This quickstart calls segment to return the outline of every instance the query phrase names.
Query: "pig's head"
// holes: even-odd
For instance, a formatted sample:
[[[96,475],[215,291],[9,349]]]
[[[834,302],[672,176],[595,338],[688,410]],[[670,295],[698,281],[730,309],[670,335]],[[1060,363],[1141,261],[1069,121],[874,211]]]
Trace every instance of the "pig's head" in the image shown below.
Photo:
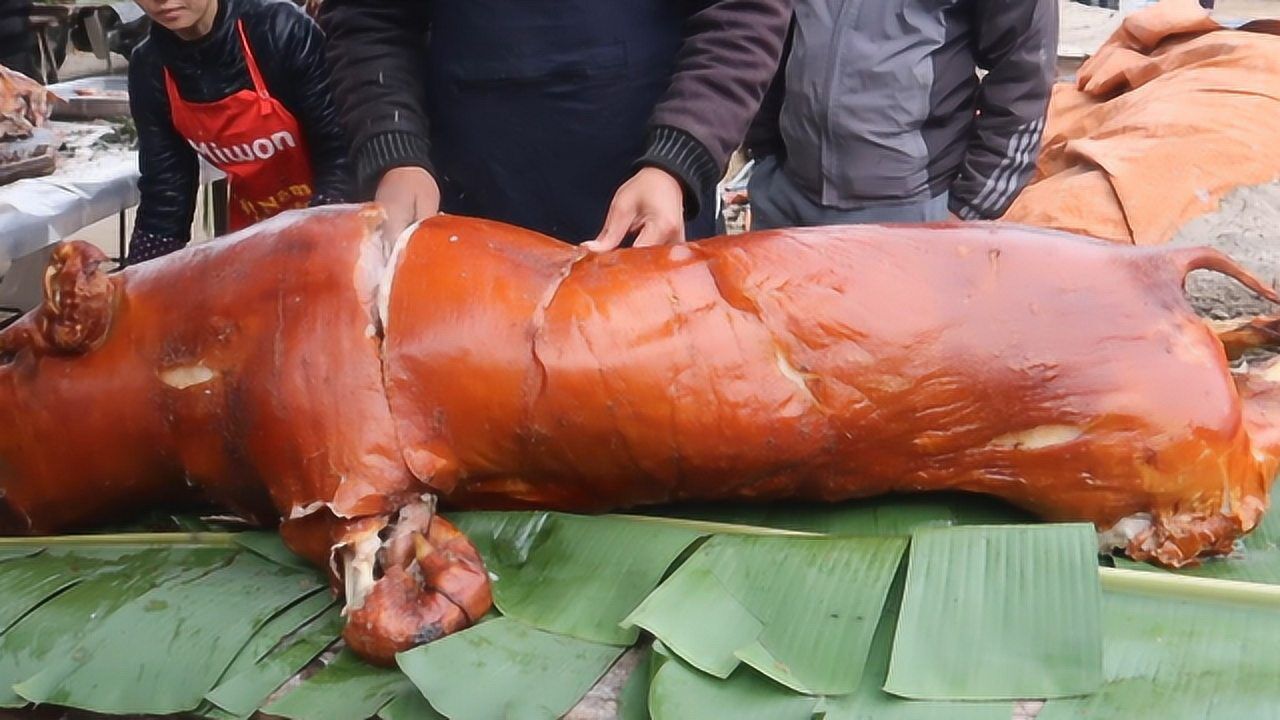
[[[93,395],[78,395],[77,374],[94,374],[94,363],[86,360],[108,339],[120,294],[118,279],[106,274],[108,259],[98,248],[83,242],[68,242],[55,247],[43,279],[43,298],[40,306],[0,331],[0,429],[0,521],[0,533],[49,532],[91,520],[101,512],[89,498],[97,498],[93,487],[78,479],[77,474],[92,477],[98,462],[114,473],[134,473],[147,470],[140,456],[133,459],[101,449],[77,431],[93,432],[114,415]],[[126,479],[115,484],[120,494],[142,489],[144,478],[135,483]],[[101,499],[109,511],[125,499],[108,489]]]
[[[46,272],[42,305],[0,332],[0,534],[42,534],[120,520],[152,508],[198,499],[264,525],[279,522],[287,545],[325,570],[347,598],[348,643],[365,657],[383,663],[394,663],[394,653],[466,626],[490,607],[487,575],[473,546],[434,511],[427,488],[408,471],[387,399],[377,298],[391,273],[378,229],[383,215],[375,208],[331,207],[281,215],[249,230],[107,275],[106,257],[91,245],[75,242],[58,245]]]
[[[71,355],[86,352],[106,338],[117,292],[105,269],[108,258],[97,248],[84,242],[74,241],[56,246],[45,272],[43,300],[39,308],[0,333],[0,360],[6,365],[16,362],[19,353]]]
[[[106,257],[91,245],[75,241],[56,246],[45,274],[42,304],[0,333],[0,431],[0,487],[10,532],[45,532],[122,519],[178,498],[207,501],[255,522],[272,523],[312,508],[330,506],[343,518],[391,511],[409,483],[386,407],[377,333],[371,329],[372,295],[364,266],[382,253],[368,212],[349,208],[292,215],[108,275]]]

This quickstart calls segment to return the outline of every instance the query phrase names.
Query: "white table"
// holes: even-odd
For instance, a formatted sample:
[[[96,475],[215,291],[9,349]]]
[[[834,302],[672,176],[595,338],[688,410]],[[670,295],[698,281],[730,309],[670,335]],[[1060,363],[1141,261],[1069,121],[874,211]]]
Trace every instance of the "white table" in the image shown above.
[[[24,256],[67,238],[88,225],[120,213],[138,203],[137,181],[138,177],[136,152],[128,152],[73,166],[44,177],[20,180],[0,188],[0,276],[14,259]]]

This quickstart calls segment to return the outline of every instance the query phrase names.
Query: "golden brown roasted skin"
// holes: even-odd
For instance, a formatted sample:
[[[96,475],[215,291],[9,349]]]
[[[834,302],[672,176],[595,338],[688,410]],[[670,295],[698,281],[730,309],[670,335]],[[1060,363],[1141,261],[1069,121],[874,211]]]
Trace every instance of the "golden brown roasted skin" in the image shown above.
[[[1122,248],[1055,232],[1009,226],[851,227],[764,232],[672,247],[592,255],[528,232],[472,220],[442,218],[423,225],[403,249],[391,288],[386,353],[390,404],[411,471],[456,507],[544,507],[586,512],[681,500],[847,499],[895,491],[962,490],[995,495],[1051,520],[1089,520],[1104,530],[1133,515],[1122,545],[1133,556],[1181,566],[1203,553],[1223,553],[1259,520],[1277,467],[1280,443],[1259,416],[1280,392],[1260,367],[1247,377],[1256,397],[1242,401],[1219,341],[1181,294],[1183,278],[1194,267],[1224,271],[1275,297],[1215,251]]]
[[[1280,316],[1260,316],[1243,323],[1232,323],[1227,327],[1218,332],[1219,339],[1223,344],[1228,357],[1234,359],[1241,357],[1249,350],[1261,347],[1280,347]]]
[[[91,245],[70,242],[57,248],[47,275],[45,305],[0,333],[0,528],[3,533],[42,534],[123,518],[155,505],[196,498],[212,501],[256,523],[281,526],[283,538],[295,551],[339,577],[342,555],[357,538],[392,527],[395,513],[418,502],[424,489],[405,469],[385,398],[374,300],[383,265],[378,210],[349,208],[292,215],[249,232],[109,275],[103,272],[104,255]]]
[[[236,235],[107,276],[100,251],[79,242],[59,246],[47,274],[45,304],[0,335],[0,533],[47,533],[103,522],[167,502],[202,497],[263,525],[279,521],[288,546],[328,571],[347,599],[347,643],[374,662],[474,622],[491,604],[487,576],[472,543],[435,512],[435,495],[452,508],[531,507],[594,511],[681,500],[844,499],[893,491],[966,490],[998,496],[1053,520],[1090,520],[1132,556],[1177,566],[1228,549],[1258,522],[1280,455],[1280,362],[1232,374],[1225,354],[1273,342],[1270,318],[1218,338],[1191,310],[1179,287],[1190,268],[1216,268],[1275,296],[1212,251],[1123,248],[1056,233],[1008,226],[830,228],[760,233],[687,245],[595,255],[510,226],[464,218],[436,217],[404,236],[385,258],[376,207],[291,212]]]
[[[42,533],[98,521],[168,496],[198,493],[248,518],[264,521],[310,514],[317,503],[336,516],[353,517],[390,512],[414,495],[390,424],[372,312],[373,284],[359,287],[360,255],[370,247],[380,256],[380,248],[367,242],[380,216],[346,211],[297,216],[241,238],[203,246],[109,276],[102,273],[100,251],[82,242],[60,245],[47,272],[46,304],[1,333],[0,421],[8,430],[0,435],[0,481],[12,531]]]

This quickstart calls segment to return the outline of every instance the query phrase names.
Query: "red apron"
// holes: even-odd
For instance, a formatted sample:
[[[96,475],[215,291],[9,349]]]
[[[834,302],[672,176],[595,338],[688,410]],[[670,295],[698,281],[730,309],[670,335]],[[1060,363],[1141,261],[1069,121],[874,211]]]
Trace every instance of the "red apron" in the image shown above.
[[[164,72],[173,125],[195,151],[228,176],[230,202],[228,223],[232,232],[289,209],[307,207],[313,194],[310,159],[298,121],[283,105],[269,94],[245,34],[242,21],[237,26],[248,70],[254,86],[253,90],[241,90],[217,102],[195,103],[182,100],[167,67]]]

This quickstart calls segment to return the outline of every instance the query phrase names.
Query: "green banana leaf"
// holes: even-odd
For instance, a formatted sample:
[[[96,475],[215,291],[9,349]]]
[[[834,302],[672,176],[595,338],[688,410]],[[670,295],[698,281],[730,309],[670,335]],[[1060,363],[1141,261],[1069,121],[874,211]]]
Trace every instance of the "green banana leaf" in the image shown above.
[[[1276,639],[1280,637],[1280,606],[1267,608],[1200,600],[1179,600],[1139,593],[1108,591],[1104,600],[1105,684],[1099,692],[1088,697],[1048,701],[1038,720],[1061,720],[1150,717],[1165,720],[1200,720],[1274,718],[1280,714],[1280,653],[1276,653]]]
[[[1013,708],[1011,702],[947,702],[906,700],[886,693],[881,689],[888,671],[902,594],[903,576],[900,572],[895,580],[877,627],[862,675],[854,692],[836,697],[816,697],[793,692],[777,684],[770,683],[761,675],[746,667],[739,667],[727,679],[719,679],[699,672],[660,650],[652,654],[652,661],[659,670],[656,677],[638,677],[639,682],[652,683],[645,707],[654,708],[652,718],[807,718],[811,716],[831,720],[1010,720]],[[638,720],[649,716],[637,714],[623,720]]]
[[[1101,586],[1098,580],[1095,531],[1090,524],[1022,526],[976,526],[920,530],[912,540],[905,591],[885,691],[904,697],[923,700],[979,700],[1058,697],[1090,693],[1100,687],[1102,659],[1100,623]]]
[[[824,700],[820,707],[824,720],[1010,720],[1013,707],[1011,702],[918,701],[904,699],[883,691],[893,654],[895,637],[898,628],[906,573],[900,573],[894,584],[875,634],[863,674],[857,689],[849,694]]]
[[[598,643],[632,645],[638,637],[638,629],[620,627],[620,623],[655,587],[674,560],[702,534],[685,528],[657,525],[619,517],[585,517],[554,513],[461,513],[455,519],[480,550],[490,574],[495,605],[505,616],[518,619],[540,629]]]
[[[276,614],[319,588],[319,579],[312,573],[299,573],[248,554],[236,554],[224,565],[196,577],[155,587],[114,612],[82,637],[70,654],[45,665],[38,673],[13,687],[18,694],[32,703],[66,705],[103,713],[173,713],[195,709],[253,634]],[[130,667],[129,682],[121,682],[121,665]],[[138,653],[138,647],[151,647],[164,652]]]
[[[413,690],[413,685],[405,675],[394,669],[380,668],[367,664],[345,648],[325,667],[279,699],[261,708],[266,714],[297,720],[354,720],[374,717],[387,705],[400,696]]]
[[[488,720],[496,718],[555,720],[577,703],[626,649],[549,633],[510,618],[498,618],[401,654],[396,658],[400,667],[439,712],[452,720]]]
[[[261,531],[236,532],[234,539],[236,544],[266,559],[281,565],[307,571],[314,572],[315,568],[302,558],[295,554],[284,545],[278,533]]]
[[[1034,520],[1027,513],[995,499],[975,494],[957,493],[940,493],[924,495],[899,495],[831,504],[799,503],[785,502],[753,505],[725,504],[667,507],[650,510],[646,514],[837,535],[909,535],[922,528],[980,524],[1025,523]]]
[[[378,716],[381,720],[448,720],[444,715],[439,714],[417,690],[413,689],[405,692],[395,698],[379,711]]]
[[[44,550],[40,547],[0,547],[0,563],[17,558],[29,557],[38,554]]]
[[[120,609],[129,605],[154,588],[182,583],[201,576],[228,561],[228,553],[222,548],[177,549],[166,548],[137,550],[120,556],[117,562],[97,568],[67,590],[47,600],[15,623],[0,636],[0,707],[23,707],[29,702],[14,691],[14,686],[64,659],[81,657],[75,653],[82,638],[102,626]],[[120,684],[141,694],[147,690],[130,683]],[[162,650],[151,654],[163,656]],[[143,658],[149,653],[135,653]]]
[[[623,686],[618,699],[618,720],[649,720],[650,714],[648,699],[651,685],[656,671],[653,660],[654,653],[651,648],[644,648],[642,656]]]
[[[847,537],[749,537],[719,536],[712,538],[637,608],[625,622],[647,629],[689,664],[716,677],[727,678],[742,662],[795,691],[815,693],[848,693],[856,687],[888,590],[907,544],[905,538]]]
[[[0,632],[6,630],[16,621],[43,602],[80,581],[81,576],[70,567],[67,558],[55,559],[37,555],[14,559],[0,565],[0,586],[7,589],[0,597]]]
[[[653,679],[648,700],[652,720],[684,720],[692,718],[720,718],[738,720],[811,720],[819,698],[794,692],[771,681],[745,665],[737,668],[725,680],[704,674],[676,658],[663,663]]]
[[[261,636],[267,641],[276,640],[264,653],[244,653],[224,675],[224,679],[206,695],[206,700],[232,717],[247,718],[260,708],[270,695],[315,658],[341,634],[344,625],[338,607],[324,592],[298,605],[306,610],[298,614],[309,615],[315,604],[323,603],[319,613],[306,618],[302,624],[289,630],[288,635],[281,637],[273,630],[266,628],[255,637],[255,644]],[[281,627],[291,624],[297,615],[290,613],[291,617]]]
[[[584,517],[551,513],[462,513],[452,518],[474,538],[492,571],[501,618],[401,656],[404,663],[423,662],[412,680],[401,670],[372,668],[345,651],[332,655],[343,621],[324,587],[328,580],[283,548],[274,533],[215,533],[207,523],[177,524],[189,532],[0,542],[0,587],[0,690],[0,706],[21,707],[28,702],[12,688],[68,706],[95,709],[111,704],[145,714],[168,712],[176,705],[212,720],[247,719],[271,698],[265,711],[291,718],[465,718],[508,706],[517,718],[527,697],[550,698],[529,704],[527,717],[570,708],[635,638],[636,627],[652,624],[680,654],[655,641],[651,667],[634,673],[622,697],[622,717],[748,718],[763,706],[782,717],[798,708],[831,720],[982,720],[1009,717],[1011,702],[908,701],[884,691],[894,662],[934,683],[938,669],[910,658],[937,644],[941,652],[959,652],[955,616],[900,600],[892,578],[916,572],[945,589],[981,584],[985,592],[961,594],[971,607],[959,617],[992,620],[999,610],[1041,607],[1041,623],[1027,630],[1063,648],[1060,625],[1087,628],[1088,623],[1040,597],[1051,586],[1040,574],[1056,566],[1078,581],[1057,602],[1083,615],[1101,575],[1107,616],[1091,633],[1086,628],[1047,684],[1058,688],[1089,673],[1088,635],[1103,642],[1098,693],[1050,701],[1042,718],[1148,716],[1129,694],[1158,699],[1145,704],[1169,720],[1213,718],[1211,697],[1235,692],[1224,717],[1266,717],[1264,708],[1280,706],[1280,690],[1265,645],[1280,609],[1280,587],[1096,567],[1092,534],[1077,528],[1078,549],[1031,565],[1013,561],[1018,553],[1039,557],[1017,528],[964,527],[976,524],[1022,522],[1019,513],[963,495],[959,499],[903,498],[817,507],[758,509],[756,516],[675,509],[682,519],[628,516]],[[1007,654],[1025,650],[1000,630],[964,655],[965,663],[1012,667]],[[1274,519],[1242,542],[1245,564],[1276,547]],[[1025,692],[1026,673],[1001,675],[1000,698]],[[591,648],[595,664],[573,659],[548,667],[567,648]],[[723,680],[687,662],[691,654],[718,668]],[[952,561],[974,545],[987,563]],[[824,643],[842,649],[828,665],[814,659],[833,652]],[[966,541],[941,541],[954,532],[977,534]],[[1145,592],[1130,607],[1113,598]],[[847,626],[820,613],[837,607]],[[1203,646],[1210,648],[1204,662],[1187,659]],[[1112,619],[1149,611],[1147,621]],[[914,633],[917,639],[898,647],[893,639]],[[828,557],[816,549],[850,544]],[[168,597],[182,612],[152,602]]]

